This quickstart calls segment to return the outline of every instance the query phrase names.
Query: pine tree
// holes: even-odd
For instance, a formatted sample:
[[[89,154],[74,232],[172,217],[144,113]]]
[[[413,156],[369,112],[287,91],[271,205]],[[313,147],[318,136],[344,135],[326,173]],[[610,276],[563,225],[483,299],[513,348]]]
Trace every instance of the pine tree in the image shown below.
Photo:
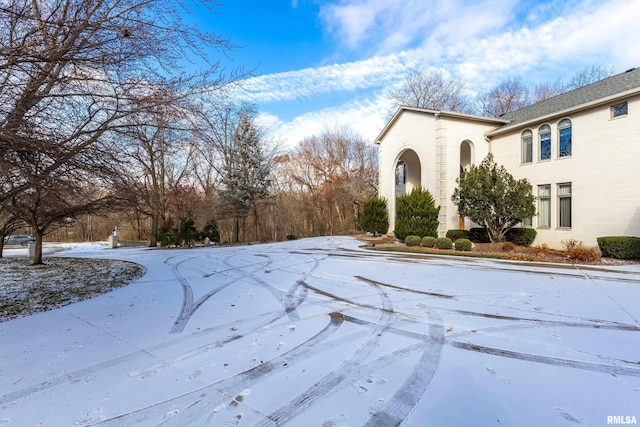
[[[394,233],[397,238],[403,241],[408,235],[416,235],[420,237],[430,236],[434,237],[438,236],[439,215],[440,207],[435,205],[435,201],[429,191],[420,187],[415,187],[410,194],[398,197],[396,200],[396,220]]]
[[[262,150],[261,137],[257,128],[252,122],[248,111],[244,111],[241,115],[235,132],[232,139],[232,145],[226,154],[226,167],[220,181],[222,185],[219,193],[223,200],[230,205],[235,222],[235,240],[239,242],[239,230],[240,220],[247,217],[257,201],[266,197],[271,183],[270,176],[269,162]]]

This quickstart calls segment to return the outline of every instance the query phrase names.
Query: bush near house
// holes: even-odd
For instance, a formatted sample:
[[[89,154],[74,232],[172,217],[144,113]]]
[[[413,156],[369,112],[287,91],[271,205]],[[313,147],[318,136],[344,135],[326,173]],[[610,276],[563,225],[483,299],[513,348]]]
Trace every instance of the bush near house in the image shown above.
[[[640,259],[640,237],[628,236],[608,236],[604,237],[598,237],[597,242],[603,257],[622,259]]]
[[[424,247],[432,248],[434,247],[436,242],[436,238],[432,236],[426,236],[422,238],[421,245]]]
[[[488,231],[484,228],[480,227],[472,228],[468,231],[468,239],[475,243],[490,243]]]
[[[472,247],[472,242],[468,239],[464,238],[460,238],[456,240],[455,239],[454,246],[455,250],[460,251],[471,251]]]
[[[414,235],[410,235],[405,238],[405,244],[408,246],[418,246],[421,244],[421,240],[423,240],[418,236]]]
[[[446,237],[450,238],[453,242],[457,241],[459,239],[468,239],[468,234],[467,230],[457,229],[451,229],[446,232]]]
[[[565,249],[565,253],[568,259],[581,262],[595,262],[601,258],[601,252],[596,248],[591,248],[584,245],[582,241],[578,241],[574,239],[568,239],[561,242]]]
[[[513,228],[508,230],[506,234],[506,240],[520,246],[530,246],[533,242],[537,234],[536,230],[532,228]]]
[[[450,238],[446,237],[441,237],[443,238],[437,238],[435,243],[435,247],[439,249],[452,249],[452,241]]]
[[[385,234],[388,232],[389,224],[389,219],[386,200],[383,198],[375,197],[375,196],[363,202],[362,212],[360,219],[360,226],[362,230],[367,232]]]
[[[394,234],[399,240],[404,241],[406,237],[412,235],[423,236],[437,236],[438,218],[440,207],[435,207],[435,202],[429,191],[420,187],[415,187],[410,194],[398,197],[396,203],[396,218]]]

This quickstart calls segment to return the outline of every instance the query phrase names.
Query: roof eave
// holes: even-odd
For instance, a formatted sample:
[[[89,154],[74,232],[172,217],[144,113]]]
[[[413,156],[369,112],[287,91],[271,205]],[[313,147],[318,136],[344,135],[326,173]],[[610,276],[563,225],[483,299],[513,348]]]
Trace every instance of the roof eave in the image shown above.
[[[531,124],[548,120],[557,117],[570,115],[568,114],[582,111],[602,105],[610,103],[614,101],[634,95],[640,94],[640,87],[621,92],[573,107],[557,111],[546,115],[533,118],[529,120],[517,123],[511,126],[507,122],[505,126],[502,126],[486,133],[486,136],[491,137],[506,133],[518,128],[527,127]]]

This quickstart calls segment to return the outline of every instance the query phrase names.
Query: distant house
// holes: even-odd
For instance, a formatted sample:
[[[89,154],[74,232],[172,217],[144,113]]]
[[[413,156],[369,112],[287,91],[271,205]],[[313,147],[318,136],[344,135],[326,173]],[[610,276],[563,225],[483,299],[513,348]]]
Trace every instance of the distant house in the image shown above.
[[[401,106],[376,139],[379,146],[379,194],[387,199],[390,213],[390,231],[394,229],[396,196],[404,194],[419,185],[429,190],[440,207],[439,235],[443,236],[448,229],[471,228],[469,219],[460,218],[451,197],[462,169],[481,162],[489,152],[493,153],[496,163],[504,166],[516,179],[527,178],[536,197],[537,214],[521,225],[537,229],[536,245],[545,243],[551,247],[560,248],[562,240],[577,239],[588,245],[597,245],[596,237],[614,235],[640,236],[640,68],[631,70],[557,96],[496,118],[490,118],[451,112]]]

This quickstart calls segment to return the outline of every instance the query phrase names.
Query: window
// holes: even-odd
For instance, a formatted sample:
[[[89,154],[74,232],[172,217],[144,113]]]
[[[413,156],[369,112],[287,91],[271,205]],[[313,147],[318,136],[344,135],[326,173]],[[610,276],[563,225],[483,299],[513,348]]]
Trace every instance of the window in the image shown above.
[[[559,227],[566,228],[571,228],[571,183],[562,183],[558,185],[558,223]]]
[[[623,103],[617,104],[612,106],[611,109],[611,114],[612,118],[623,116],[626,116],[628,113],[628,106],[627,101]]]
[[[540,153],[540,160],[549,160],[551,157],[551,129],[549,125],[544,125],[539,128]]]
[[[538,185],[538,227],[545,228],[549,228],[551,220],[551,210],[550,187],[550,183],[545,185]]]
[[[559,151],[559,157],[566,157],[572,155],[572,125],[570,119],[565,119],[559,122],[558,128],[559,138],[558,137]]]
[[[532,158],[532,135],[533,135],[531,130],[525,130],[522,134],[522,152],[521,161],[524,165],[524,163],[531,163],[533,159]]]
[[[396,165],[395,174],[395,184],[396,196],[400,196],[405,195],[406,189],[406,164],[401,161]]]
[[[523,227],[532,227],[532,219],[531,217],[527,217],[522,220],[521,225]]]

